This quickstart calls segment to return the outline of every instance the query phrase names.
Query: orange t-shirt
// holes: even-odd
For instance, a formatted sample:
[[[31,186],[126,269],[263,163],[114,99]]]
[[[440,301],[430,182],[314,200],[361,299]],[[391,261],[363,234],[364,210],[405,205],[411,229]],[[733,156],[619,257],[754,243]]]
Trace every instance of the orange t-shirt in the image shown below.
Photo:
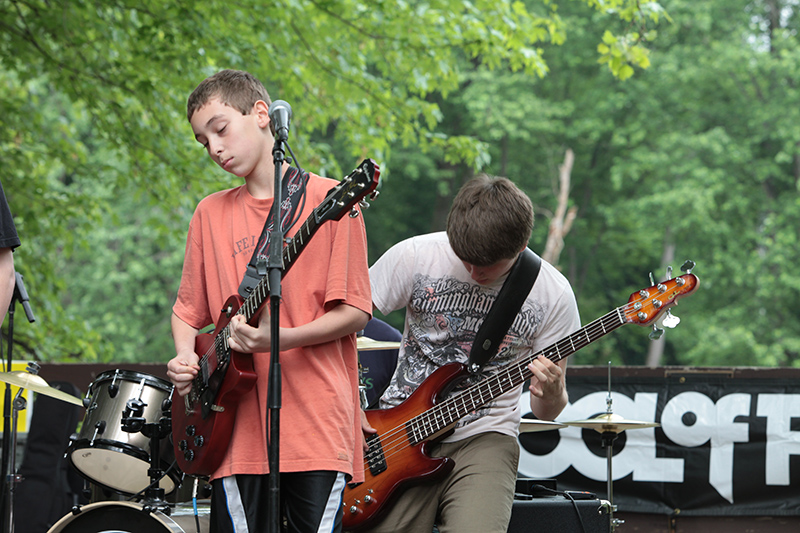
[[[358,391],[358,362],[355,333],[335,341],[281,352],[282,398],[280,417],[280,472],[327,470],[347,473],[361,472],[362,457]],[[217,320],[227,298],[236,293],[273,201],[252,198],[244,186],[211,194],[200,202],[190,223],[181,283],[173,310],[180,319],[200,330]],[[311,322],[339,303],[345,303],[371,314],[372,309],[367,258],[366,233],[362,217],[352,218],[346,214],[340,221],[323,221],[284,277],[281,288],[280,326],[293,327]],[[267,393],[270,353],[257,353],[253,355],[257,381],[255,387],[242,398],[237,410],[234,427],[224,460],[212,479],[237,474],[267,474],[269,470],[266,437],[268,424]],[[293,235],[338,182],[310,174],[303,209],[289,235]],[[269,301],[261,311],[268,312]]]

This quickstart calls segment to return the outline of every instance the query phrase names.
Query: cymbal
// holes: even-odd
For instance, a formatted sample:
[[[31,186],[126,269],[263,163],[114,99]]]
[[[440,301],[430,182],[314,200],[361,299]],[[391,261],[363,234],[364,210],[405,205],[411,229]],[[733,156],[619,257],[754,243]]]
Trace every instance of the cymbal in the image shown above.
[[[369,351],[389,349],[399,349],[400,345],[400,342],[380,341],[363,336],[357,337],[357,351]]]
[[[0,381],[25,389],[42,394],[70,403],[83,407],[83,403],[81,399],[55,388],[49,386],[43,378],[37,375],[24,371],[13,371],[11,372],[0,372]]]
[[[563,422],[566,426],[580,427],[586,429],[593,429],[599,433],[610,432],[618,433],[630,429],[639,429],[655,427],[660,427],[659,423],[636,421],[625,419],[619,415],[612,413],[605,413],[590,419]]]
[[[552,430],[567,427],[566,425],[558,422],[534,419],[526,419],[524,418],[520,420],[519,431],[520,433],[529,432],[536,432]]]

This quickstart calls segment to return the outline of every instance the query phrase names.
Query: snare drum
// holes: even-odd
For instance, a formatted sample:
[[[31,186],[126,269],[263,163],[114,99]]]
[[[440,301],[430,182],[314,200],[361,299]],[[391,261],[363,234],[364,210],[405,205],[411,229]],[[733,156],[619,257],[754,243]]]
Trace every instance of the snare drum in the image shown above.
[[[63,517],[47,533],[154,533],[158,532],[181,533],[209,533],[209,512],[207,508],[199,508],[197,520],[190,509],[180,508],[167,515],[159,511],[145,511],[142,505],[129,502],[97,502],[80,507]],[[199,531],[197,525],[198,521],[200,525]]]
[[[141,400],[145,405],[141,417],[148,423],[157,423],[162,416],[169,416],[169,410],[162,414],[162,402],[172,395],[172,385],[163,379],[139,372],[118,369],[101,373],[90,386],[84,404],[88,405],[79,435],[71,439],[67,454],[71,463],[83,477],[106,488],[123,494],[132,495],[148,487],[150,480],[148,473],[150,466],[150,439],[140,432],[125,432],[121,423],[129,400]],[[159,443],[160,468],[168,473],[159,481],[159,487],[170,494],[180,482],[181,475],[174,461],[174,450],[168,439],[164,438]]]

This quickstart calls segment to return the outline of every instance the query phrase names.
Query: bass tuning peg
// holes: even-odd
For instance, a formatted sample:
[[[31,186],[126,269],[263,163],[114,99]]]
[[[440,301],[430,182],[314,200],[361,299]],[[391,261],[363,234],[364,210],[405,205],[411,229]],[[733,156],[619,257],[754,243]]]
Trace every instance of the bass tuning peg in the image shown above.
[[[664,333],[664,329],[658,328],[654,323],[653,325],[653,329],[648,336],[653,341],[657,340],[662,337]]]
[[[680,318],[672,314],[670,309],[667,309],[666,313],[662,321],[662,325],[671,329],[675,328],[680,322]]]

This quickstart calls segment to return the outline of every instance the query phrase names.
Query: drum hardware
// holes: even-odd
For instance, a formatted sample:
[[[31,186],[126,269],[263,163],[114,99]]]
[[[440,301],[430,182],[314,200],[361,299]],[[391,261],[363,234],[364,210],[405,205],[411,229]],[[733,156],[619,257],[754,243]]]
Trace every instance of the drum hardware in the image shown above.
[[[210,526],[209,520],[210,506],[203,506],[196,511],[190,505],[178,504],[170,516],[158,511],[149,511],[138,503],[122,501],[101,501],[78,507],[63,517],[49,529],[47,533],[85,533],[94,532],[117,533],[208,533]]]
[[[617,507],[613,502],[613,483],[612,468],[613,444],[620,433],[630,429],[639,429],[660,427],[659,423],[628,420],[612,412],[611,379],[611,362],[608,363],[608,391],[606,412],[593,418],[582,420],[563,422],[567,426],[579,427],[585,429],[592,429],[600,433],[603,447],[606,449],[608,510],[611,530],[612,532],[619,526],[624,523],[624,520],[613,517]]]
[[[154,464],[160,478],[157,484],[167,494],[173,493],[182,480],[182,473],[175,467],[173,447],[166,444],[155,447],[156,435],[168,435],[171,431],[165,428],[172,423],[164,410],[165,400],[171,401],[173,390],[172,384],[158,377],[138,372],[118,369],[101,373],[89,386],[83,403],[86,407],[86,413],[79,433],[72,436],[66,454],[72,466],[88,481],[105,490],[136,498],[145,494],[153,481],[151,474]]]
[[[8,470],[6,474],[6,484],[7,490],[6,511],[7,529],[8,533],[13,533],[14,529],[14,496],[16,484],[22,481],[22,477],[16,473],[16,455],[19,412],[27,408],[27,400],[21,395],[27,387],[22,386],[27,382],[37,382],[37,387],[43,390],[48,389],[62,393],[56,389],[51,389],[41,377],[37,375],[40,367],[37,362],[30,362],[25,372],[16,372],[0,373],[0,380],[18,386],[19,388],[12,402],[12,425],[10,435],[10,449]],[[21,376],[28,375],[32,378],[38,378],[40,382]]]
[[[166,493],[165,489],[159,486],[160,480],[166,475],[166,471],[161,469],[160,440],[171,434],[171,395],[161,402],[161,411],[162,415],[157,422],[148,422],[143,415],[144,409],[147,405],[140,397],[145,384],[145,379],[140,382],[137,396],[128,400],[121,421],[122,430],[128,433],[141,433],[150,439],[150,467],[147,472],[151,482],[144,491],[145,498],[143,502],[144,510],[151,511],[160,511],[167,515],[170,515],[170,507],[165,499]]]

